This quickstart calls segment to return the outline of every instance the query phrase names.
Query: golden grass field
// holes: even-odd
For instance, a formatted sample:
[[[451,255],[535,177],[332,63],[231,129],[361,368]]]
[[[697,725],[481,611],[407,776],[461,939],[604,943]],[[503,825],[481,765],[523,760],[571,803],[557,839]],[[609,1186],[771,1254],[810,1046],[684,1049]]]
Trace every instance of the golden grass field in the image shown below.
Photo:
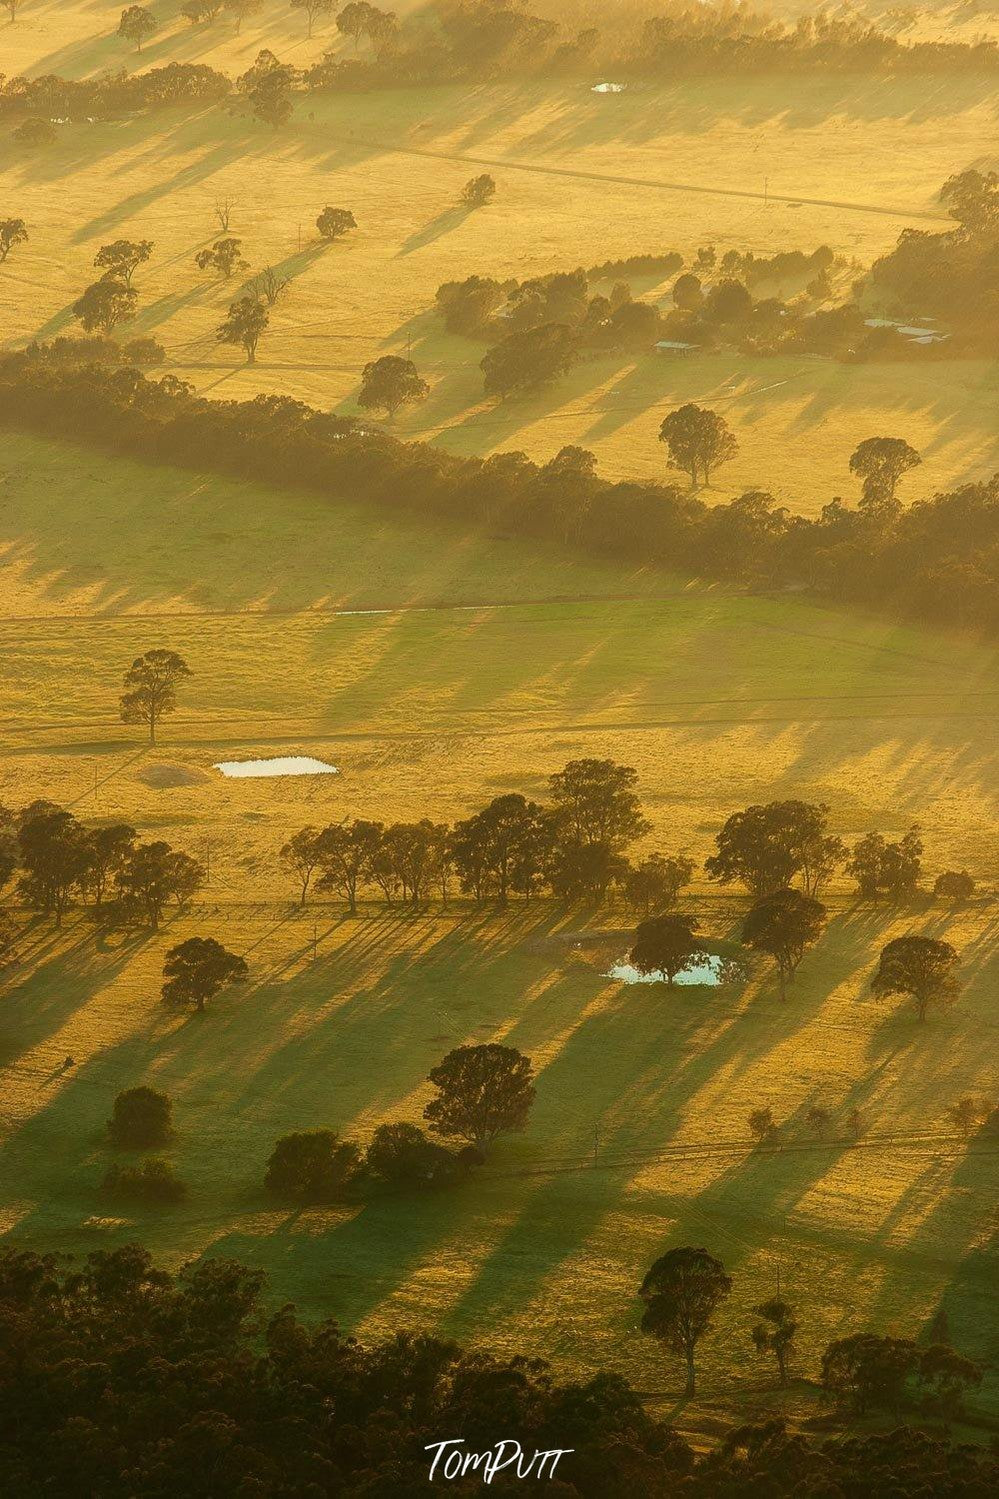
[[[957,481],[987,477],[998,462],[995,362],[923,360],[855,366],[815,358],[747,359],[728,352],[684,359],[603,357],[587,362],[550,387],[500,407],[482,397],[481,343],[448,336],[430,309],[439,284],[472,273],[519,277],[671,248],[691,257],[701,243],[762,253],[828,244],[851,263],[866,264],[890,247],[905,226],[936,230],[947,223],[934,197],[945,177],[978,159],[993,130],[993,88],[989,79],[804,79],[707,80],[601,98],[576,81],[320,97],[300,103],[294,121],[279,133],[218,108],[65,128],[52,148],[31,155],[0,143],[7,209],[26,218],[32,237],[2,269],[10,344],[72,331],[71,304],[94,276],[92,261],[100,245],[123,235],[154,240],[154,259],[139,271],[140,313],[130,332],[155,335],[166,347],[169,368],[216,397],[278,391],[353,414],[363,364],[385,352],[410,352],[431,388],[430,398],[397,419],[399,435],[429,438],[463,454],[519,449],[544,460],[568,442],[590,447],[611,478],[664,474],[658,427],[666,412],[688,399],[719,406],[740,438],[740,455],[716,475],[717,498],[763,486],[794,510],[815,512],[834,495],[855,492],[846,464],[857,441],[871,435],[902,435],[922,453],[923,466],[906,481],[906,497],[917,500]],[[59,50],[52,8],[39,4],[0,34],[11,50],[7,66],[71,72],[197,58],[238,71],[265,42],[296,63],[322,54],[329,36],[304,43],[296,18],[269,9],[235,41],[230,26],[168,28],[137,58],[99,27],[92,7],[68,7],[82,31]],[[290,279],[251,369],[214,332],[244,278],[222,283],[197,270],[193,256],[216,235],[213,204],[226,196],[237,203],[231,222],[253,272],[271,263]],[[313,222],[326,202],[352,208],[359,231],[331,247],[318,241]],[[465,181],[487,168],[499,183],[495,203],[473,213],[455,206]],[[634,293],[669,303],[669,286],[635,281]],[[839,273],[841,291],[856,272]]]
[[[812,1386],[779,1393],[748,1340],[754,1306],[780,1282],[802,1313],[797,1371],[811,1378],[830,1337],[868,1328],[915,1335],[942,1303],[961,1350],[995,1360],[996,1146],[954,1137],[944,1113],[962,1095],[996,1100],[997,650],[990,645],[784,596],[728,591],[452,526],[131,460],[6,432],[0,457],[0,801],[19,806],[43,794],[87,818],[120,818],[209,862],[211,879],[192,909],[159,932],[100,934],[79,910],[60,931],[29,917],[15,964],[0,973],[0,1224],[13,1242],[77,1252],[139,1238],[170,1264],[210,1251],[266,1267],[271,1295],[365,1333],[421,1325],[504,1350],[535,1350],[570,1371],[617,1369],[685,1427],[704,1433],[735,1408],[815,1413]],[[279,390],[350,413],[364,362],[410,346],[432,396],[396,428],[468,453],[520,447],[538,458],[582,441],[611,477],[662,473],[657,423],[681,399],[720,402],[742,443],[713,497],[762,484],[805,513],[853,487],[845,464],[858,439],[876,433],[905,436],[924,456],[903,489],[910,500],[997,466],[994,362],[849,366],[813,360],[594,361],[539,396],[498,409],[479,399],[479,346],[443,335],[428,310],[439,282],[473,272],[526,275],[657,249],[832,247],[867,264],[909,226],[935,228],[939,182],[983,155],[995,108],[984,83],[803,79],[709,82],[607,99],[541,84],[316,100],[277,135],[216,110],[70,128],[49,152],[27,157],[0,143],[4,212],[25,216],[32,236],[0,270],[7,345],[65,332],[99,245],[122,235],[154,239],[135,329],[165,343],[169,368],[219,398]],[[972,904],[895,913],[855,906],[845,880],[829,886],[830,928],[782,1006],[766,967],[721,990],[620,986],[603,975],[628,944],[624,910],[389,911],[370,903],[354,921],[320,900],[300,912],[276,851],[297,827],[353,816],[454,819],[505,789],[543,797],[550,773],[585,754],[635,765],[655,847],[704,859],[729,812],[777,796],[824,800],[843,838],[923,824],[928,874],[967,867],[980,883]],[[363,1142],[381,1121],[421,1119],[428,1070],[452,1045],[498,1039],[530,1053],[540,1074],[532,1122],[461,1189],[294,1214],[274,1206],[260,1186],[273,1140],[289,1130],[327,1124]],[[270,9],[242,35],[169,24],[138,61],[110,38],[106,5],[30,3],[0,36],[2,70],[73,73],[196,57],[235,72],[265,44],[300,64],[330,44]],[[692,1410],[674,1406],[680,1376],[638,1332],[637,1285],[651,1260],[674,1243],[704,1243],[735,1275],[735,1289],[702,1353],[702,1389]],[[181,1207],[118,1217],[97,1190],[111,1156],[102,1131],[116,1092],[144,1080],[174,1097],[179,1134],[168,1152],[190,1190]],[[278,263],[293,280],[251,371],[212,334],[234,291],[201,278],[192,257],[212,236],[215,197],[229,195],[252,268]],[[961,950],[965,989],[957,1008],[920,1026],[904,1006],[872,1002],[867,984],[883,942],[909,929],[945,935]],[[165,949],[191,934],[215,935],[246,957],[251,976],[198,1019],[169,1015],[158,1000]],[[178,649],[195,673],[154,750],[117,718],[122,673],[136,654],[155,645]],[[332,761],[341,774],[312,780],[223,780],[215,761],[300,752]],[[746,901],[696,875],[689,899],[712,940],[734,941]],[[863,1111],[865,1139],[818,1141],[803,1122],[810,1106]],[[353,208],[360,226],[349,242],[319,249],[310,225],[326,201]],[[500,183],[495,205],[466,216],[453,201],[484,161]],[[747,1113],[768,1103],[784,1126],[783,1150],[752,1148]],[[182,767],[190,784],[155,790],[143,776],[156,766]],[[993,1374],[977,1403],[995,1411]]]
[[[634,1288],[646,1264],[670,1242],[705,1242],[736,1274],[736,1291],[704,1353],[703,1397],[684,1423],[708,1431],[715,1410],[771,1402],[769,1370],[747,1354],[750,1310],[780,1274],[804,1313],[800,1371],[810,1375],[829,1336],[868,1325],[914,1333],[943,1300],[961,1345],[994,1355],[984,1307],[994,1266],[995,1153],[953,1138],[943,1114],[962,1095],[995,1096],[995,651],[786,599],[723,594],[451,531],[368,520],[360,510],[10,437],[4,491],[6,701],[0,798],[17,804],[44,793],[87,817],[115,815],[210,860],[211,881],[191,912],[161,932],[99,937],[81,912],[59,934],[36,920],[6,981],[0,1028],[5,1126],[3,1220],[14,1240],[78,1251],[139,1236],[172,1263],[202,1251],[237,1254],[267,1268],[272,1293],[367,1332],[415,1322],[504,1349],[527,1344],[569,1369],[613,1366],[671,1408],[675,1376],[638,1334]],[[925,822],[930,870],[966,863],[982,880],[983,899],[953,914],[940,906],[900,916],[852,907],[845,884],[830,889],[833,923],[782,1008],[764,967],[740,990],[625,988],[600,976],[627,937],[576,950],[566,932],[627,927],[626,912],[396,913],[370,904],[354,922],[320,901],[298,913],[275,851],[295,827],[348,815],[455,817],[503,788],[543,794],[547,775],[570,756],[610,754],[638,767],[657,847],[705,856],[726,813],[764,795],[823,796],[844,836]],[[493,1039],[525,1049],[539,1068],[538,1100],[528,1133],[498,1145],[487,1171],[456,1192],[304,1214],[278,1210],[261,1193],[262,1168],[275,1137],[291,1128],[327,1123],[363,1141],[379,1121],[420,1118],[427,1070],[453,1044]],[[172,1155],[191,1192],[181,1208],[113,1217],[96,1189],[109,1157],[101,1132],[115,1092],[141,1078],[172,1093],[181,1127]],[[920,1026],[904,1008],[872,1003],[865,985],[884,940],[910,928],[947,933],[963,952],[967,993],[953,1013]],[[157,1002],[163,951],[191,933],[217,934],[247,957],[252,977],[199,1020],[169,1016]],[[115,720],[119,674],[134,653],[156,643],[179,648],[196,674],[155,750]],[[342,768],[337,779],[227,782],[210,768],[217,758],[314,752]],[[860,1106],[872,1137],[861,1147],[816,1143],[802,1119],[816,1101],[839,1115]],[[733,938],[744,902],[697,879],[690,900],[713,938]],[[787,1149],[760,1153],[747,1143],[746,1115],[762,1102],[787,1124]],[[194,785],[154,791],[138,777],[163,763],[203,775]],[[781,1398],[799,1416],[814,1410],[804,1386]],[[334,607],[387,609],[376,615],[335,615]]]

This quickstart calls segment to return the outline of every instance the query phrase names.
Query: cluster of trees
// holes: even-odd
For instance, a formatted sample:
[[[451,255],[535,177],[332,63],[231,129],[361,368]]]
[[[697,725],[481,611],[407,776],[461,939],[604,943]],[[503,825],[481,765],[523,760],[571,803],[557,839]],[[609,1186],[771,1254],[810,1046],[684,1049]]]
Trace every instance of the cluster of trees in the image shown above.
[[[0,806],[0,888],[18,875],[18,895],[25,906],[51,916],[59,927],[68,908],[77,900],[89,903],[96,918],[106,923],[143,921],[156,930],[169,903],[184,909],[205,881],[205,870],[197,860],[162,841],[140,842],[134,829],[125,823],[83,824],[69,811],[47,801],[35,801],[19,812]]]
[[[904,229],[894,250],[876,261],[858,290],[890,308],[896,316],[932,316],[943,319],[960,334],[958,346],[992,354],[999,329],[999,172],[968,169],[947,179],[938,195],[954,221],[954,229],[943,233]]]
[[[447,1450],[447,1476],[454,1479],[469,1455],[492,1451],[501,1435],[527,1453],[564,1453],[547,1487],[565,1499],[603,1499],[612,1494],[641,1493],[656,1499],[762,1493],[785,1499],[807,1493],[867,1494],[954,1499],[996,1491],[999,1461],[988,1449],[957,1445],[908,1427],[813,1444],[776,1420],[731,1430],[712,1450],[697,1453],[667,1425],[647,1414],[640,1397],[621,1377],[600,1371],[580,1383],[565,1383],[539,1360],[521,1354],[501,1358],[420,1333],[401,1332],[370,1346],[342,1334],[333,1322],[307,1327],[289,1306],[268,1310],[262,1273],[233,1260],[206,1258],[167,1272],[138,1244],[92,1252],[78,1265],[59,1255],[6,1246],[0,1255],[0,1327],[7,1356],[0,1363],[0,1485],[18,1495],[84,1491],[113,1499],[158,1499],[166,1493],[267,1494],[275,1498],[334,1491],[345,1496],[430,1492],[430,1462],[445,1436],[463,1444]],[[830,1393],[893,1412],[898,1404],[952,1408],[963,1390],[976,1386],[976,1368],[945,1346],[905,1353],[893,1341],[864,1334],[867,1344],[834,1343],[826,1355]],[[647,1310],[665,1334],[674,1279],[664,1266],[649,1285]],[[786,1348],[788,1314],[772,1320],[761,1306],[761,1321]],[[481,1473],[467,1466],[467,1483],[481,1483]]]
[[[830,1342],[821,1361],[822,1386],[833,1398],[848,1402],[859,1415],[881,1410],[898,1419],[906,1405],[949,1421],[961,1413],[964,1397],[983,1382],[984,1368],[938,1340],[921,1347],[910,1340],[864,1332]],[[639,1293],[645,1307],[640,1328],[685,1364],[687,1396],[695,1394],[697,1348],[712,1326],[717,1311],[731,1293],[732,1281],[721,1262],[703,1248],[683,1247],[671,1249],[653,1263],[642,1282]],[[774,1356],[780,1384],[786,1383],[799,1326],[797,1309],[777,1295],[755,1308],[758,1320],[749,1333],[759,1353]]]
[[[496,797],[485,807],[451,826],[426,820],[390,825],[360,819],[323,828],[304,827],[282,847],[280,856],[295,878],[303,905],[311,888],[337,894],[355,911],[358,897],[374,888],[388,901],[415,904],[436,897],[446,901],[453,882],[478,902],[493,899],[504,904],[512,894],[528,900],[546,889],[565,899],[602,899],[613,884],[622,887],[639,910],[673,902],[694,867],[687,858],[652,855],[634,869],[625,858],[628,847],[651,830],[638,805],[636,771],[613,761],[590,758],[572,761],[548,779],[550,802],[540,805],[515,792]]]
[[[596,474],[593,453],[571,446],[541,466],[514,452],[465,459],[429,445],[405,443],[287,397],[262,396],[243,402],[205,399],[173,376],[153,380],[133,369],[106,369],[51,356],[44,345],[0,356],[0,411],[7,424],[192,467],[333,494],[344,493],[398,510],[401,504],[418,514],[445,515],[474,526],[498,524],[602,556],[760,587],[802,586],[823,597],[868,603],[916,618],[993,630],[999,625],[999,477],[936,495],[905,510],[892,505],[854,508],[834,499],[814,519],[790,514],[764,491],[752,491],[724,504],[708,505],[687,490],[647,481],[608,482]]]

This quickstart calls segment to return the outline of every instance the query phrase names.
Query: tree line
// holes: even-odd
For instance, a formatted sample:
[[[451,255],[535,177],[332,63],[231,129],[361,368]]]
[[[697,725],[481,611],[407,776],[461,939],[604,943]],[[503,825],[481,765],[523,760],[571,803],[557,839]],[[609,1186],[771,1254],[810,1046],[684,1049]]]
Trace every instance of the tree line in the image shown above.
[[[999,477],[960,487],[904,509],[895,502],[852,508],[837,498],[814,519],[790,514],[764,492],[754,490],[727,503],[709,505],[688,489],[645,481],[607,482],[596,473],[594,455],[570,446],[543,465],[513,451],[483,459],[457,457],[429,444],[397,442],[391,435],[285,397],[262,395],[246,401],[207,400],[172,374],[155,380],[132,368],[109,368],[52,356],[44,345],[0,357],[0,413],[8,426],[56,435],[117,452],[289,486],[335,496],[346,492],[373,504],[454,518],[462,524],[509,528],[598,556],[760,587],[802,587],[822,597],[870,604],[918,619],[994,630],[999,624]],[[701,441],[700,408],[691,405],[683,410]],[[704,429],[714,443],[717,424]]]
[[[961,1499],[994,1492],[999,1483],[997,1455],[907,1425],[841,1438],[810,1439],[775,1419],[731,1428],[708,1451],[696,1451],[666,1423],[646,1413],[639,1394],[620,1376],[601,1371],[572,1383],[526,1352],[498,1356],[419,1332],[400,1331],[376,1343],[359,1342],[330,1321],[307,1326],[290,1306],[268,1307],[263,1273],[232,1259],[205,1258],[168,1272],[135,1243],[91,1252],[79,1264],[53,1252],[7,1247],[0,1254],[0,1326],[7,1355],[0,1363],[0,1480],[5,1490],[32,1499],[54,1492],[86,1492],[112,1499],[158,1499],[168,1492],[215,1499],[252,1493],[279,1499],[334,1492],[348,1496],[435,1492],[428,1475],[435,1445],[451,1435],[463,1444],[447,1452],[446,1476],[466,1492],[483,1481],[464,1458],[494,1449],[500,1437],[518,1445],[503,1452],[516,1473],[517,1453],[566,1452],[551,1483],[524,1478],[526,1490],[589,1499],[640,1492],[656,1499],[766,1493],[782,1499],[809,1493]],[[823,1361],[824,1387],[831,1398],[867,1410],[951,1419],[980,1370],[949,1347],[862,1334],[832,1344]],[[673,1281],[664,1255],[647,1278],[645,1315],[665,1331]],[[784,1347],[794,1314],[763,1303],[758,1324]]]

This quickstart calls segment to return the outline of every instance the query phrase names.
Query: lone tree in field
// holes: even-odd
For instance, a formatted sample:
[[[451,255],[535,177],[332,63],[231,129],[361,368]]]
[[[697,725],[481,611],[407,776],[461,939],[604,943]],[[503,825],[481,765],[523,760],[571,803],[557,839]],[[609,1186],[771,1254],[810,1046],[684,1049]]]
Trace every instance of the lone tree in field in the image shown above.
[[[81,322],[85,330],[89,332],[99,329],[109,335],[116,327],[134,319],[138,297],[138,293],[123,280],[108,276],[88,287],[72,306],[73,315]]]
[[[671,988],[677,975],[703,957],[695,935],[699,927],[698,921],[689,915],[675,914],[650,917],[639,924],[629,956],[632,964],[643,974],[659,973]]]
[[[156,727],[161,717],[175,711],[177,686],[192,674],[184,660],[175,652],[163,649],[152,649],[135,659],[125,675],[123,684],[126,689],[120,700],[122,722],[133,724],[141,723],[148,726],[150,744],[156,743]]]
[[[799,874],[807,894],[815,896],[820,886],[844,856],[845,850],[840,840],[827,832],[828,806],[793,800],[752,806],[729,817],[716,837],[718,852],[705,861],[705,868],[710,878],[724,884],[739,880],[755,895],[764,895],[787,886]]]
[[[198,1013],[204,1011],[206,1004],[227,986],[246,977],[248,970],[244,959],[230,952],[214,938],[193,937],[170,949],[166,956],[163,971],[165,981],[160,992],[164,1003],[176,1005],[192,1005]]]
[[[262,8],[263,0],[224,0],[224,8],[235,18],[235,34],[239,37],[243,22],[247,17],[258,12]]]
[[[351,211],[341,208],[327,205],[320,213],[316,220],[316,227],[322,237],[331,242],[343,237],[349,231],[357,228],[356,221]]]
[[[438,1095],[425,1107],[424,1116],[434,1133],[462,1139],[482,1152],[501,1133],[524,1130],[535,1095],[531,1060],[515,1049],[491,1043],[483,1045],[460,1047],[450,1052],[429,1074],[429,1079],[438,1089]]]
[[[862,479],[862,498],[860,508],[870,514],[880,514],[898,507],[895,492],[900,479],[909,471],[921,464],[920,454],[901,438],[874,437],[861,442],[854,451],[849,461],[850,471]]]
[[[429,393],[429,386],[419,375],[414,362],[399,356],[387,355],[365,365],[362,372],[361,388],[356,403],[364,409],[384,410],[391,421],[403,405],[417,403],[426,399]]]
[[[967,1096],[946,1110],[946,1118],[951,1126],[967,1138],[989,1118],[990,1112],[989,1107],[980,1100]]]
[[[195,262],[199,269],[215,271],[222,279],[229,280],[236,272],[248,269],[248,263],[243,258],[241,252],[241,240],[233,237],[219,239],[212,247],[201,250],[195,257]]]
[[[788,982],[792,980],[806,950],[817,941],[824,927],[827,915],[826,908],[818,901],[795,889],[782,889],[765,896],[755,903],[745,918],[742,933],[742,943],[755,950],[765,952],[775,960],[778,969],[780,998],[785,1001]]]
[[[332,16],[334,8],[334,0],[290,0],[291,8],[304,11],[307,19],[307,37],[311,39],[316,18]]]
[[[148,261],[153,249],[153,242],[147,240],[135,241],[121,239],[101,247],[94,261],[95,267],[104,271],[106,278],[123,281],[127,287],[131,287],[133,273],[139,265]]]
[[[2,0],[9,13],[9,25],[14,23],[18,12],[24,0]]]
[[[109,1135],[114,1144],[127,1148],[146,1148],[163,1144],[172,1134],[172,1104],[168,1096],[145,1086],[140,1086],[120,1092],[115,1098],[112,1116],[108,1123]]]
[[[217,342],[240,346],[245,350],[248,364],[254,364],[257,346],[262,335],[269,324],[269,315],[265,306],[255,296],[247,295],[232,303],[227,317],[216,331]]]
[[[871,982],[871,990],[879,998],[900,994],[911,997],[916,1003],[919,1020],[924,1022],[929,1005],[947,1006],[957,999],[960,987],[955,974],[958,957],[952,945],[944,941],[919,935],[910,935],[890,941],[882,951],[879,966]]]
[[[466,206],[472,208],[487,205],[496,195],[496,184],[491,175],[484,173],[472,179],[465,185],[461,197],[461,202]]]
[[[290,283],[288,277],[282,277],[272,266],[267,266],[254,278],[252,289],[257,295],[265,300],[268,306],[274,306],[282,292],[286,290]]]
[[[972,876],[966,871],[945,871],[938,876],[934,884],[933,893],[936,898],[964,901],[971,899],[975,891],[975,882]]]
[[[11,250],[18,245],[27,241],[29,237],[24,220],[19,218],[9,218],[0,221],[0,263],[6,261]]]
[[[643,1280],[640,1295],[646,1306],[641,1325],[642,1331],[655,1337],[672,1352],[686,1361],[686,1395],[695,1394],[695,1351],[700,1340],[711,1327],[711,1320],[717,1308],[730,1294],[732,1283],[722,1264],[702,1248],[683,1247],[669,1251],[654,1263]]]
[[[779,1297],[774,1297],[755,1308],[755,1315],[762,1319],[752,1330],[751,1336],[758,1353],[772,1353],[777,1362],[779,1383],[783,1386],[787,1383],[787,1364],[789,1356],[793,1351],[794,1341],[799,1325],[796,1319],[794,1308]]]
[[[699,475],[705,484],[709,483],[713,469],[735,457],[739,445],[720,413],[688,403],[666,416],[660,427],[660,440],[666,444],[669,455],[669,467],[688,473],[692,487],[697,487]]]
[[[143,43],[158,29],[158,24],[149,10],[143,6],[133,5],[123,10],[119,24],[118,35],[135,44],[137,52],[141,52]]]

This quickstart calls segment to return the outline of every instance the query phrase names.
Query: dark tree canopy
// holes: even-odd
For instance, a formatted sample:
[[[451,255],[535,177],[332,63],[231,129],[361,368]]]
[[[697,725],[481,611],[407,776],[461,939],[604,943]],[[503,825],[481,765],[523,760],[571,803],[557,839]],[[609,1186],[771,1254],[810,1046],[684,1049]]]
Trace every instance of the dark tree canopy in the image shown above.
[[[352,212],[348,209],[326,205],[316,219],[316,227],[323,238],[331,242],[343,237],[349,231],[357,228],[356,220]]]
[[[461,1138],[482,1152],[500,1133],[524,1130],[535,1095],[531,1060],[515,1049],[494,1043],[460,1047],[449,1053],[429,1074],[429,1080],[438,1088],[438,1095],[424,1108],[424,1117],[434,1132],[445,1137]]]
[[[709,877],[724,884],[740,881],[754,894],[761,895],[789,886],[796,876],[801,875],[806,892],[813,896],[844,853],[841,842],[827,833],[828,806],[789,800],[750,807],[729,817],[716,839],[718,852],[704,861]]]
[[[696,487],[700,477],[707,485],[715,468],[733,458],[738,450],[738,445],[723,416],[712,410],[688,403],[668,415],[660,426],[660,440],[666,444],[669,455],[669,466],[690,475],[692,487]]]
[[[124,676],[125,691],[120,700],[122,722],[130,724],[144,724],[148,726],[150,744],[156,743],[156,728],[161,718],[175,710],[177,686],[192,674],[185,661],[176,652],[156,647],[136,658]]]
[[[164,1003],[175,1005],[191,1005],[198,1012],[204,1011],[206,1004],[224,988],[247,977],[248,968],[244,959],[228,950],[214,938],[192,937],[169,950],[163,967],[164,981],[161,992]]]
[[[135,316],[138,293],[124,280],[109,274],[88,287],[72,305],[73,314],[88,332],[98,329],[109,335],[118,325],[131,321]]]
[[[553,380],[570,369],[579,357],[575,331],[565,324],[547,323],[540,326],[510,333],[491,348],[481,361],[486,395],[498,395],[503,400],[516,393],[536,388]]]
[[[364,409],[384,410],[391,421],[402,406],[424,401],[429,393],[429,385],[420,376],[413,361],[394,355],[386,355],[364,365],[361,388],[357,398],[358,405]]]
[[[782,889],[760,898],[748,913],[743,924],[742,941],[748,947],[767,953],[775,959],[778,969],[781,1000],[786,999],[786,985],[793,976],[806,950],[817,941],[825,925],[827,912],[821,903],[797,890]]]
[[[647,918],[639,924],[629,956],[632,964],[643,974],[659,973],[672,988],[677,974],[692,966],[704,956],[696,938],[699,922],[691,916],[674,913]]]
[[[6,261],[11,250],[18,245],[26,242],[29,237],[24,219],[12,217],[0,220],[0,263]]]
[[[305,1203],[333,1202],[341,1198],[357,1170],[360,1158],[358,1147],[351,1142],[341,1140],[335,1132],[327,1129],[315,1129],[289,1134],[278,1140],[267,1165],[265,1184],[268,1190],[287,1200]]]
[[[137,51],[141,52],[143,43],[158,28],[158,23],[149,9],[138,5],[131,5],[121,12],[118,30],[118,35],[135,43]]]
[[[115,1099],[112,1116],[108,1123],[109,1136],[116,1145],[132,1148],[145,1148],[163,1144],[172,1134],[172,1105],[169,1096],[145,1086],[139,1086],[120,1092]]]
[[[948,942],[920,935],[910,935],[895,939],[887,944],[882,951],[878,968],[871,982],[871,990],[879,998],[899,994],[911,997],[916,1005],[920,1021],[924,1020],[930,1005],[946,1006],[953,1003],[959,995],[960,987],[955,973],[958,957],[956,949]]]
[[[861,441],[849,459],[849,470],[863,480],[861,508],[871,513],[879,512],[895,503],[897,486],[903,475],[921,463],[920,455],[904,439],[876,437]]]
[[[716,1309],[730,1294],[732,1282],[721,1263],[702,1248],[683,1247],[668,1251],[653,1264],[642,1282],[640,1294],[645,1306],[641,1329],[657,1338],[672,1352],[685,1360],[687,1375],[686,1391],[689,1396],[695,1392],[695,1354],[698,1343],[709,1329]]]
[[[231,304],[226,318],[216,330],[216,338],[218,342],[242,347],[245,351],[248,364],[254,364],[258,343],[269,323],[269,315],[265,306],[255,295],[245,295]]]
[[[121,239],[102,246],[94,260],[95,267],[105,272],[105,277],[124,281],[127,287],[131,287],[133,273],[138,266],[148,261],[153,249],[153,242],[148,240],[134,241]]]

